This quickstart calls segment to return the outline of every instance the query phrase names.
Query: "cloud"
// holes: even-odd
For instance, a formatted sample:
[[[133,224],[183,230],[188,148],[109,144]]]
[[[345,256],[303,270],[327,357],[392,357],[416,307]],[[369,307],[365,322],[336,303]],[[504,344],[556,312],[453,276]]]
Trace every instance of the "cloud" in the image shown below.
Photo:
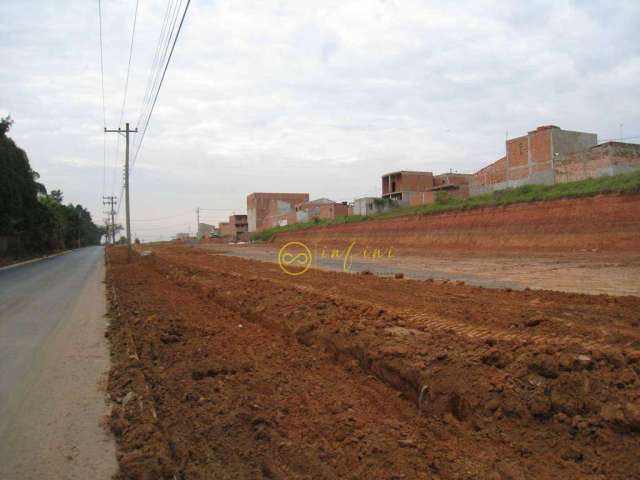
[[[348,200],[377,192],[382,173],[398,169],[474,171],[503,155],[505,133],[517,136],[542,124],[556,124],[564,128],[597,132],[603,139],[617,136],[621,122],[626,132],[640,134],[637,81],[640,70],[640,43],[636,41],[640,9],[638,2],[623,2],[612,8],[605,2],[436,2],[413,0],[272,1],[224,0],[213,2],[193,2],[134,171],[132,197],[134,218],[157,218],[202,207],[218,208],[209,220],[222,220],[227,212],[244,210],[246,195],[252,191],[309,191],[311,196]],[[0,56],[12,67],[0,71],[0,113],[11,112],[16,121],[12,135],[29,153],[35,168],[61,184],[66,197],[87,205],[100,220],[102,190],[119,192],[123,146],[115,134],[107,135],[107,174],[103,182],[102,123],[96,5],[76,0],[55,9],[46,1],[0,5]],[[113,128],[120,118],[133,6],[132,2],[103,2],[107,123]],[[141,2],[125,119],[136,125],[166,5],[159,2]],[[188,214],[178,221],[195,223],[195,216]],[[61,159],[80,159],[72,165],[60,165]],[[156,230],[167,235],[174,225]]]

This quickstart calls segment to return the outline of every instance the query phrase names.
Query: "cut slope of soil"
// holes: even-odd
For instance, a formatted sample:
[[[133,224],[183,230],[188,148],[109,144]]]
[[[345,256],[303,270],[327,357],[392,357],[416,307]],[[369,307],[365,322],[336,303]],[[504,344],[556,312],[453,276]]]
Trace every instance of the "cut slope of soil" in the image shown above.
[[[589,198],[570,199],[495,207],[422,216],[418,215],[397,218],[383,219],[304,229],[275,234],[273,241],[279,244],[294,240],[306,242],[310,247],[336,245],[344,247],[352,241],[378,248],[392,247],[401,253],[439,252],[508,253],[524,253],[531,254],[585,251],[622,252],[640,252],[640,195],[612,195]]]

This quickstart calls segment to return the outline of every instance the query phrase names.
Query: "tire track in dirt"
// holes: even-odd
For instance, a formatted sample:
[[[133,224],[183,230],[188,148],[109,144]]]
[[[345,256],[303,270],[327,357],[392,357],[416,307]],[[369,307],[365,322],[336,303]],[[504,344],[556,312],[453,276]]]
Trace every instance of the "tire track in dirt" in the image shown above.
[[[388,305],[383,297],[372,301],[353,296],[350,291],[341,294],[334,291],[335,284],[331,285],[326,282],[306,282],[307,277],[296,284],[282,274],[278,268],[266,263],[241,259],[240,262],[250,262],[252,273],[250,278],[271,283],[280,287],[296,290],[303,293],[314,293],[332,300],[356,303],[373,307],[383,306],[390,312],[402,317],[407,323],[425,325],[445,330],[451,330],[461,335],[476,339],[487,340],[492,339],[518,343],[531,342],[542,345],[559,346],[574,344],[586,350],[595,350],[602,353],[617,349],[632,348],[637,345],[640,337],[637,327],[618,324],[611,325],[620,331],[618,338],[612,341],[611,334],[596,321],[592,321],[584,326],[572,324],[561,333],[557,329],[566,320],[544,310],[538,313],[533,309],[519,319],[515,319],[508,325],[480,317],[472,317],[467,320],[452,312],[446,317],[440,310],[422,314],[421,309],[427,302],[433,302],[434,297],[428,296],[423,299],[415,296],[404,298],[405,304]],[[464,287],[472,293],[481,292],[494,293],[488,289],[466,286],[462,283],[407,281],[414,286],[407,286],[406,290],[413,291],[425,285],[443,287],[451,291],[445,293],[448,302],[470,303],[469,294],[463,295],[453,293],[456,287]],[[640,310],[640,301],[634,297],[616,298],[601,295],[592,298],[602,298],[605,308],[594,312],[579,310],[575,314],[596,319],[606,316],[609,305],[624,304],[633,324],[633,308]],[[578,308],[582,306],[579,302],[581,298],[591,298],[587,295],[539,291],[535,292],[510,292],[514,297],[531,296],[536,302],[537,296],[563,297],[576,301]],[[377,282],[371,290],[362,290],[358,293],[367,293],[366,297],[373,298],[391,282],[397,284],[404,283],[388,279],[370,278]],[[199,255],[193,255],[192,258],[180,258],[179,264],[206,271],[208,266],[202,264]],[[545,330],[539,329],[542,319],[546,322],[554,322],[553,328]],[[243,275],[229,270],[228,274],[237,278],[247,278]],[[478,325],[478,322],[490,325],[491,329]],[[582,335],[567,334],[569,330]],[[519,328],[514,328],[514,324],[519,320]],[[406,303],[413,300],[414,307]],[[168,261],[171,257],[173,253],[166,256]],[[316,272],[321,275],[328,272]],[[333,276],[341,274],[329,273]]]
[[[344,371],[351,390],[360,391],[369,374],[386,386],[381,402],[398,401],[403,424],[419,427],[409,438],[421,445],[432,445],[437,438],[440,449],[430,454],[425,471],[434,478],[473,478],[490,478],[557,478],[556,473],[562,471],[565,478],[626,478],[637,473],[639,467],[627,453],[639,449],[637,412],[633,410],[640,359],[635,351],[618,348],[630,336],[624,322],[635,304],[633,298],[611,301],[607,298],[524,292],[512,311],[535,300],[548,305],[542,310],[552,315],[581,312],[570,302],[595,303],[595,312],[577,329],[579,344],[562,345],[562,335],[552,341],[556,322],[534,315],[547,329],[535,334],[538,326],[523,327],[514,334],[503,328],[503,316],[512,292],[489,294],[499,299],[498,317],[484,326],[473,326],[473,319],[461,322],[471,297],[488,294],[472,287],[423,283],[430,293],[416,292],[419,302],[440,304],[439,293],[448,292],[461,306],[448,318],[434,316],[440,312],[417,314],[415,308],[403,309],[398,298],[388,304],[351,297],[352,291],[371,292],[383,286],[390,286],[383,298],[393,296],[397,290],[412,290],[405,282],[311,271],[310,279],[298,284],[257,262],[200,255],[186,249],[165,247],[156,249],[155,259],[145,259],[142,274],[162,280],[165,299],[183,318],[186,305],[199,305],[201,322],[210,322],[206,318],[224,313],[231,323],[242,321],[270,339],[290,339],[291,359],[313,355],[312,363],[325,372],[320,378],[329,383],[317,394],[331,397],[340,382],[327,380],[327,370],[335,381]],[[599,336],[596,346],[615,346],[619,351],[587,350],[581,343],[595,318],[608,308],[612,311],[598,322],[611,328],[615,335]],[[418,392],[423,384],[429,388],[422,417],[417,413]],[[247,358],[256,358],[255,346],[264,343],[254,337]],[[408,447],[409,443],[393,445],[397,452]],[[564,311],[556,302],[559,298],[569,305]],[[587,353],[586,365],[575,359]],[[517,319],[518,323],[531,320],[527,314]],[[365,424],[376,423],[375,417],[366,417]],[[195,329],[195,323],[196,311],[188,324]],[[312,451],[320,446],[316,443],[307,445]],[[268,364],[278,357],[263,357]],[[193,362],[191,347],[185,354]],[[374,444],[385,438],[376,434]],[[436,329],[428,321],[438,322]],[[500,332],[513,336],[499,337]],[[288,406],[291,398],[282,400]]]
[[[244,317],[218,304],[207,304],[185,286],[179,288],[162,274],[138,264],[114,275],[121,303],[139,350],[140,368],[148,380],[158,414],[159,429],[167,434],[170,453],[140,446],[140,442],[153,442],[154,424],[126,405],[122,416],[116,414],[113,418],[122,449],[129,451],[120,457],[123,478],[169,478],[175,470],[181,478],[434,478],[441,474],[452,478],[463,466],[447,462],[447,452],[459,450],[457,438],[445,430],[437,431],[440,446],[427,448],[433,440],[428,419],[416,419],[413,407],[379,382],[362,374],[356,369],[346,370],[324,355],[301,345],[295,340],[255,324],[251,328]],[[466,461],[464,468],[481,474],[490,471],[486,461]],[[118,333],[126,337],[126,324],[120,323]],[[127,383],[121,393],[131,386]],[[133,365],[126,363],[129,372]]]

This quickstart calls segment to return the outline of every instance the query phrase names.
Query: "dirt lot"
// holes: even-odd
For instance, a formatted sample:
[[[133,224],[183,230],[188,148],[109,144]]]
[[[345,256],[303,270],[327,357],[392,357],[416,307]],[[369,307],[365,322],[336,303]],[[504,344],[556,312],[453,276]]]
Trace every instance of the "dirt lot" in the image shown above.
[[[631,253],[621,254],[594,252],[565,253],[540,256],[513,254],[508,255],[476,254],[472,252],[414,253],[393,252],[393,256],[373,259],[363,257],[364,247],[373,245],[355,242],[351,255],[352,260],[349,271],[356,273],[367,270],[382,276],[393,276],[400,272],[406,277],[421,280],[438,280],[463,281],[467,284],[491,288],[532,289],[545,289],[575,293],[602,294],[621,296],[629,295],[640,296],[640,255]],[[204,243],[197,246],[209,252],[276,263],[281,242],[256,244],[221,244]],[[331,247],[325,247],[325,257],[321,258],[323,245],[312,247],[313,267],[338,271],[344,270],[343,258],[331,259],[327,252],[331,252]],[[344,242],[340,252],[344,253],[350,242]]]
[[[110,333],[114,365],[108,386],[115,402],[110,424],[118,439],[121,478],[252,479],[326,478],[377,479],[640,479],[640,298],[524,290],[499,290],[446,282],[422,281],[312,270],[299,277],[287,276],[274,264],[214,254],[205,250],[167,244],[152,248],[153,253],[127,264],[124,249],[109,249],[109,280],[113,306]]]

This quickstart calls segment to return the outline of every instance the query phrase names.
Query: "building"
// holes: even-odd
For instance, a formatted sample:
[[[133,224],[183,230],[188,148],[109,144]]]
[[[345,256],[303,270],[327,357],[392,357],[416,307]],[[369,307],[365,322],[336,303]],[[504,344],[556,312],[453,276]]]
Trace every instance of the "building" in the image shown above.
[[[423,192],[416,192],[410,197],[409,204],[413,206],[418,205],[435,203],[440,195],[457,199],[464,199],[469,198],[470,194],[469,185],[474,175],[467,174],[451,172],[437,175],[433,177],[433,187]]]
[[[319,215],[321,219],[336,219],[334,218],[349,216],[352,212],[352,207],[346,202],[332,202],[334,203],[321,205],[320,208]]]
[[[198,226],[197,239],[204,238],[208,238],[214,234],[217,228],[213,225],[208,224],[204,223],[199,223]]]
[[[377,213],[376,208],[376,201],[379,201],[380,199],[376,197],[364,197],[353,200],[353,214],[356,215],[367,216],[372,214]]]
[[[398,206],[393,200],[377,197],[363,197],[354,200],[353,204],[350,208],[350,214],[366,216],[385,212],[389,211],[393,208]]]
[[[411,198],[417,194],[427,191],[433,188],[434,184],[434,180],[432,172],[405,171],[396,171],[398,172],[389,173],[382,176],[382,198],[395,201],[396,204],[403,206],[411,204]]]
[[[393,206],[417,205],[434,203],[438,196],[438,192],[442,192],[451,197],[463,199],[469,197],[469,184],[473,175],[451,172],[434,176],[431,172],[399,171],[382,176],[382,199],[393,201]],[[373,210],[377,212],[382,209],[378,206]]]
[[[316,218],[320,218],[320,210],[321,206],[334,204],[335,202],[327,198],[322,198],[313,200],[300,203],[295,206],[295,223],[301,223],[310,221]]]
[[[554,173],[556,183],[562,183],[581,180],[588,178],[625,173],[640,169],[640,144],[634,144],[610,141],[592,147],[586,150],[557,156],[554,163]]]
[[[295,206],[295,219],[295,223],[299,223],[311,221],[315,218],[322,219],[334,219],[341,216],[345,216],[349,215],[350,211],[349,205],[345,202],[339,203],[326,198],[323,198],[301,203]]]
[[[247,215],[241,214],[234,214],[229,217],[228,225],[229,224],[228,230],[231,234],[233,241],[247,240],[248,236],[248,224]]]
[[[528,184],[538,184],[551,185],[557,182],[556,173],[556,163],[562,163],[566,166],[576,158],[574,154],[587,151],[597,146],[597,134],[563,130],[556,126],[548,125],[539,127],[523,136],[507,140],[505,147],[505,156],[475,173],[471,181],[470,192],[472,196],[512,187],[516,187]],[[604,160],[603,166],[605,171],[607,162]],[[593,172],[599,174],[603,172]]]
[[[190,236],[190,234],[188,233],[182,232],[175,234],[175,239],[180,241],[184,241],[189,240]]]
[[[229,222],[219,222],[218,228],[220,237],[227,239],[230,239],[234,237],[235,229]]]
[[[247,196],[247,215],[248,231],[251,232],[259,231],[279,224],[283,219],[283,214],[294,214],[288,218],[295,220],[295,206],[301,203],[309,201],[309,193],[252,193]]]

